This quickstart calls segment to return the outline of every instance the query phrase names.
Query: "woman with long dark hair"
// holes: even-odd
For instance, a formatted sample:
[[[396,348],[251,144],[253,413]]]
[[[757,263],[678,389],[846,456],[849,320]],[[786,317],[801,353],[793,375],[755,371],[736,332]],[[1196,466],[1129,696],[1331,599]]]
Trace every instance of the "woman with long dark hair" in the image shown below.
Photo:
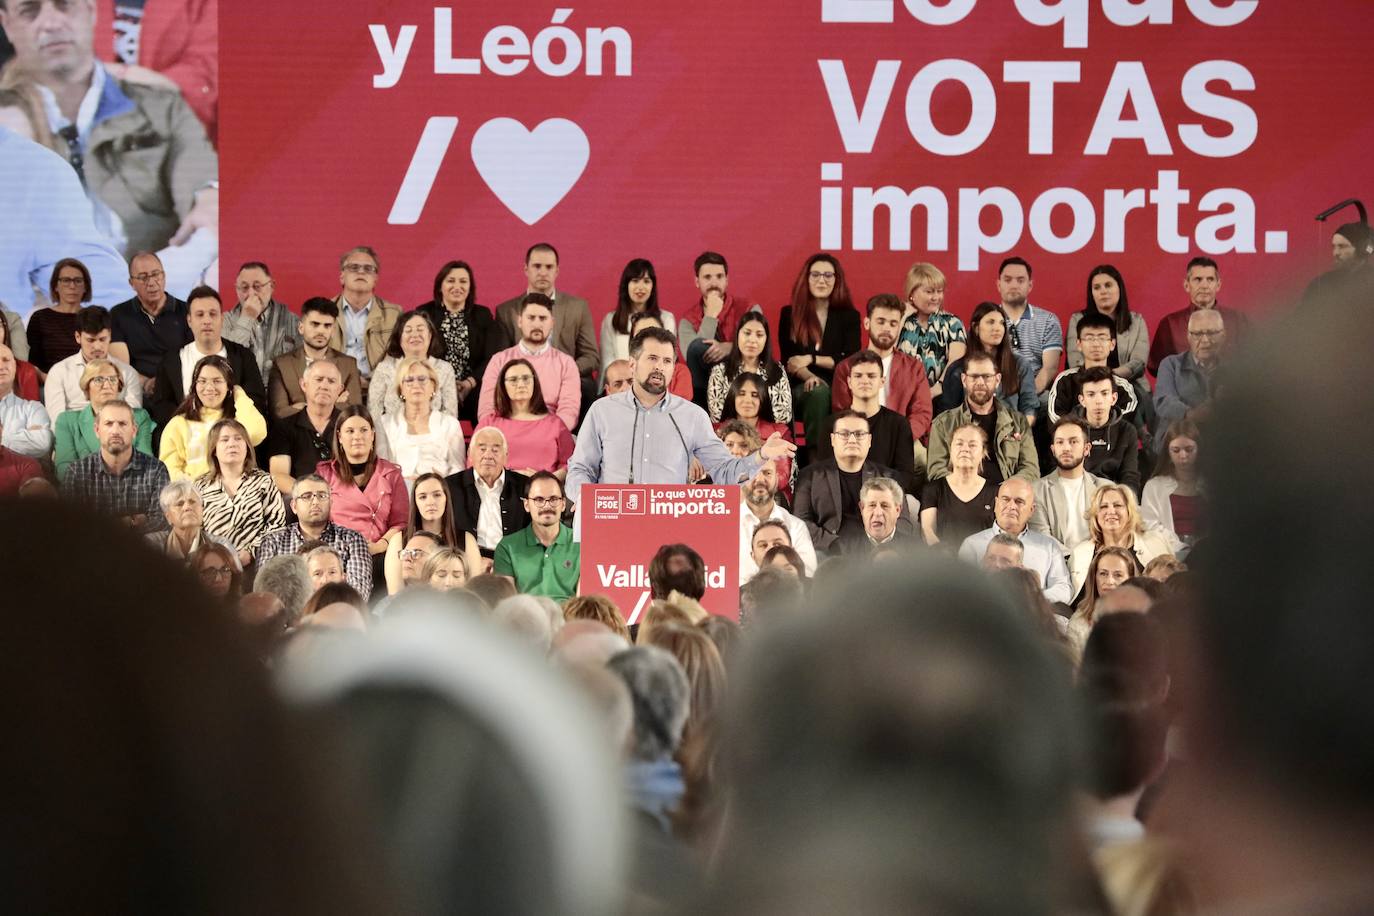
[[[732,351],[724,361],[712,367],[708,381],[708,411],[713,421],[720,421],[731,383],[743,372],[756,374],[766,382],[774,420],[785,425],[792,421],[791,386],[781,365],[771,358],[771,335],[767,320],[761,313],[751,312],[742,317],[737,328]]]
[[[943,394],[936,406],[936,413],[961,405],[966,397],[961,377],[968,359],[976,353],[990,357],[1002,378],[995,394],[1012,409],[1033,418],[1039,406],[1039,397],[1036,391],[1033,367],[1016,353],[1008,333],[1009,325],[1005,311],[999,303],[985,301],[976,306],[969,324],[966,355],[951,363],[946,371]]]
[[[361,406],[349,405],[340,409],[334,427],[333,458],[317,464],[317,471],[329,486],[331,499],[330,518],[335,524],[358,531],[368,542],[370,553],[379,559],[387,548],[389,534],[403,530],[407,521],[410,501],[400,467],[378,456],[376,448],[376,429],[370,414]],[[374,569],[374,581],[379,587],[383,581],[382,570]]]
[[[159,459],[166,465],[171,479],[197,479],[210,469],[208,442],[211,429],[221,418],[238,420],[247,432],[250,445],[255,447],[266,439],[266,421],[243,389],[236,385],[233,369],[226,359],[217,355],[210,355],[199,360],[194,368],[188,394],[167,424],[160,441]]]
[[[779,320],[779,341],[781,357],[791,381],[794,413],[802,418],[808,448],[813,454],[820,437],[822,423],[831,411],[831,386],[835,365],[860,348],[860,315],[854,307],[841,264],[833,255],[818,253],[808,258],[795,280],[790,303],[782,308]]]
[[[460,418],[476,420],[476,394],[492,352],[491,336],[494,320],[491,311],[485,306],[478,303],[474,270],[464,260],[450,260],[440,268],[434,279],[432,300],[417,307],[415,311],[427,316],[437,331],[441,359],[447,362],[453,371]]]
[[[619,282],[616,308],[604,317],[600,331],[601,369],[603,373],[610,363],[622,359],[628,359],[632,325],[641,316],[656,316],[665,329],[675,333],[676,321],[671,312],[661,309],[659,302],[657,278],[653,264],[648,259],[636,258],[628,262],[623,269]]]
[[[1067,366],[1071,368],[1084,366],[1084,357],[1078,345],[1078,325],[1083,315],[1100,314],[1112,319],[1116,327],[1116,348],[1108,355],[1108,366],[1115,375],[1131,382],[1136,387],[1140,418],[1147,425],[1152,427],[1154,423],[1153,401],[1145,373],[1150,347],[1150,338],[1144,317],[1131,311],[1125,281],[1118,269],[1110,264],[1096,265],[1088,274],[1085,309],[1070,316],[1067,337]]]
[[[731,382],[724,398],[720,421],[714,425],[718,431],[732,421],[741,422],[757,431],[760,442],[765,441],[774,433],[778,433],[784,440],[793,441],[792,425],[776,422],[769,390],[762,376],[749,372],[742,372]],[[785,457],[777,460],[780,488],[790,501],[794,474],[793,458]]]

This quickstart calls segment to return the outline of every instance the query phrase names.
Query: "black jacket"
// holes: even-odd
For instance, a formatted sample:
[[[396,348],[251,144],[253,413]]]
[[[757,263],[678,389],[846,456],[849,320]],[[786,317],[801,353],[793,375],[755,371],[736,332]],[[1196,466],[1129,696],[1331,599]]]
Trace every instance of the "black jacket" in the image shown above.
[[[800,471],[794,493],[793,514],[805,523],[815,548],[823,553],[836,553],[842,551],[842,545],[838,544],[845,514],[839,468],[833,458],[812,463]],[[866,460],[861,470],[861,480],[866,481],[875,475],[897,479],[898,475],[893,469]],[[904,505],[898,521],[899,531],[913,532],[914,526]],[[859,507],[853,506],[855,514]]]
[[[495,328],[495,320],[491,312],[486,306],[474,303],[466,307],[463,314],[468,322],[470,362],[468,373],[480,386],[487,364],[492,354],[498,349]],[[429,317],[436,329],[440,329],[446,310],[439,304],[432,300],[419,306],[415,310]],[[439,341],[442,347],[442,336]]]
[[[468,468],[446,478],[457,529],[476,534],[481,506],[481,501],[476,485],[475,469]],[[508,535],[531,525],[530,517],[524,506],[523,499],[527,491],[529,478],[513,470],[506,469],[500,500],[503,535]],[[493,549],[481,548],[483,556],[492,556]]]
[[[161,431],[188,394],[183,385],[180,349],[168,351],[164,357],[157,374],[151,399],[145,406]],[[270,418],[266,388],[262,379],[256,358],[250,349],[225,338],[222,342],[226,352],[227,360],[234,374],[236,385],[240,386],[265,418]]]
[[[1134,424],[1112,409],[1108,423],[1103,427],[1088,429],[1091,448],[1084,462],[1085,469],[1090,473],[1130,487],[1139,499],[1142,486],[1140,476],[1138,455],[1140,443],[1139,431]],[[1078,416],[1083,417],[1080,409]]]

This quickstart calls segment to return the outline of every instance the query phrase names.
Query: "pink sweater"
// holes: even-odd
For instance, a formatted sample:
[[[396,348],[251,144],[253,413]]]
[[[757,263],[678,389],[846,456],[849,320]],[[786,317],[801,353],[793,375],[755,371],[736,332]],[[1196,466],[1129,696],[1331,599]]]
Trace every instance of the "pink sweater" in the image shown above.
[[[404,528],[408,520],[409,497],[401,470],[396,464],[379,458],[365,488],[361,491],[356,484],[346,485],[340,480],[333,461],[321,462],[317,465],[317,471],[329,485],[331,500],[330,518],[335,524],[357,531],[370,543],[378,541],[390,529],[396,527]]]
[[[570,431],[576,426],[580,406],[581,394],[580,379],[576,363],[573,358],[550,345],[541,354],[531,354],[518,344],[492,355],[484,374],[479,395],[477,415],[482,418],[494,413],[495,387],[502,368],[509,362],[517,358],[527,359],[534,368],[539,381],[541,393],[550,412],[558,416]]]

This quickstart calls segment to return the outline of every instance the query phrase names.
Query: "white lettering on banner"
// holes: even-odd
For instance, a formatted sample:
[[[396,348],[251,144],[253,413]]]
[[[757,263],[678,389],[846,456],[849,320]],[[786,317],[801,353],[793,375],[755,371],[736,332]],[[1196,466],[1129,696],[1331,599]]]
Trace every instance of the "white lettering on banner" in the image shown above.
[[[681,493],[675,493],[667,496],[651,495],[649,506],[649,515],[670,516],[675,519],[696,515],[725,515],[731,512],[731,504],[727,498],[728,489],[721,487],[692,487]]]
[[[498,25],[487,31],[480,44],[481,57],[454,57],[454,44],[458,36],[451,7],[435,7],[433,11],[434,49],[433,73],[440,75],[475,76],[486,70],[498,76],[515,76],[526,70],[531,62],[541,74],[555,78],[569,76],[581,68],[587,76],[600,76],[605,73],[608,48],[613,60],[611,69],[615,76],[632,76],[633,41],[628,31],[620,26],[586,28],[584,36],[566,25],[573,13],[573,8],[554,8],[549,25],[535,33],[532,40],[524,30],[514,25]],[[373,77],[373,88],[388,89],[398,84],[419,26],[410,23],[400,26],[395,44],[391,42],[386,25],[372,24],[369,28],[383,68],[382,73]]]
[[[1207,192],[1197,206],[1198,212],[1219,214],[1199,221],[1191,239],[1179,233],[1179,209],[1191,199],[1190,191],[1179,187],[1179,173],[1174,170],[1157,171],[1155,188],[1104,188],[1101,220],[1091,199],[1077,188],[1049,187],[1032,201],[1028,219],[1020,198],[1007,187],[957,188],[957,264],[959,271],[979,270],[982,254],[1004,254],[1022,243],[1027,230],[1031,239],[1047,252],[1068,253],[1088,247],[1100,221],[1103,251],[1125,251],[1127,214],[1153,205],[1156,212],[1156,243],[1161,251],[1182,254],[1194,246],[1209,254],[1255,251],[1256,218],[1254,200],[1241,188],[1222,188]],[[891,185],[878,188],[858,187],[851,188],[850,247],[856,250],[872,250],[877,210],[886,209],[889,221],[889,250],[947,251],[951,224],[948,195],[939,188],[925,185],[908,192]],[[844,249],[844,188],[822,188],[821,237],[824,249]],[[1267,231],[1263,250],[1282,253],[1287,247],[1287,232]],[[926,211],[925,238],[912,241],[912,214],[918,206]],[[1072,219],[1068,233],[1056,233],[1051,220],[1058,208],[1066,208]],[[995,220],[996,231],[985,231],[984,219]],[[1231,231],[1225,239],[1217,233],[1223,229]]]
[[[887,219],[887,251],[949,251],[953,235],[959,271],[977,271],[984,254],[1004,254],[1029,239],[1048,253],[1072,253],[1099,242],[1103,252],[1125,252],[1128,245],[1127,219],[1134,212],[1154,210],[1154,243],[1161,252],[1255,253],[1260,230],[1254,198],[1243,188],[1181,188],[1178,168],[1157,168],[1153,187],[1043,187],[1030,198],[1007,187],[844,186],[844,164],[832,153],[821,166],[818,237],[822,250],[872,251],[877,245],[879,212]],[[1047,156],[1062,152],[1064,130],[1081,131],[1082,155],[1098,157],[1139,150],[1151,157],[1174,157],[1182,150],[1210,159],[1237,157],[1253,149],[1260,135],[1255,105],[1240,96],[1258,89],[1251,70],[1232,60],[1206,60],[1192,64],[1178,81],[1175,101],[1198,118],[1165,118],[1144,61],[1115,60],[1091,123],[1056,124],[1055,103],[1081,104],[1083,69],[1081,60],[1001,60],[1001,84],[1027,86],[1026,156]],[[967,60],[949,58],[923,62],[911,75],[903,101],[907,131],[923,153],[956,158],[985,150],[997,139],[998,91],[990,72]],[[1016,0],[1012,5],[1022,21],[1038,28],[1059,28],[1064,49],[1087,49],[1095,8],[1113,27],[1172,26],[1184,5],[1194,18],[1191,29],[1233,27],[1252,17],[1257,0]],[[866,85],[845,59],[817,59],[824,90],[845,155],[872,155],[887,135],[882,126],[905,61],[876,59]],[[897,0],[821,0],[821,23],[895,24]],[[921,27],[949,27],[967,18],[978,0],[903,0],[902,6]],[[969,96],[969,113],[963,125],[936,124],[936,111],[945,109],[951,81]],[[1288,231],[1263,229],[1262,251],[1287,252]],[[923,32],[912,39],[921,47],[944,47],[952,43],[944,36]],[[1139,217],[1130,238],[1143,245],[1148,217]],[[918,174],[939,175],[939,167],[927,161],[915,166]],[[881,151],[881,161],[896,161],[891,149]],[[1191,233],[1181,230],[1183,217],[1192,217]],[[1189,45],[1209,46],[1189,33]],[[1192,213],[1182,209],[1196,198]]]

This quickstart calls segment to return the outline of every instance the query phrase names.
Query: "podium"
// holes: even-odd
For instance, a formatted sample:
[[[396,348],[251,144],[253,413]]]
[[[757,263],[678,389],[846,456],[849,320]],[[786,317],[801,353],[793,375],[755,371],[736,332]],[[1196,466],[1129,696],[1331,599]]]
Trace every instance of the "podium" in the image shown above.
[[[703,557],[706,569],[706,591],[700,603],[710,613],[738,620],[741,497],[739,486],[667,484],[591,484],[581,487],[578,514],[581,527],[581,569],[579,593],[604,595],[616,603],[630,624],[635,624],[650,602],[648,565],[660,546],[673,543],[687,544]]]

